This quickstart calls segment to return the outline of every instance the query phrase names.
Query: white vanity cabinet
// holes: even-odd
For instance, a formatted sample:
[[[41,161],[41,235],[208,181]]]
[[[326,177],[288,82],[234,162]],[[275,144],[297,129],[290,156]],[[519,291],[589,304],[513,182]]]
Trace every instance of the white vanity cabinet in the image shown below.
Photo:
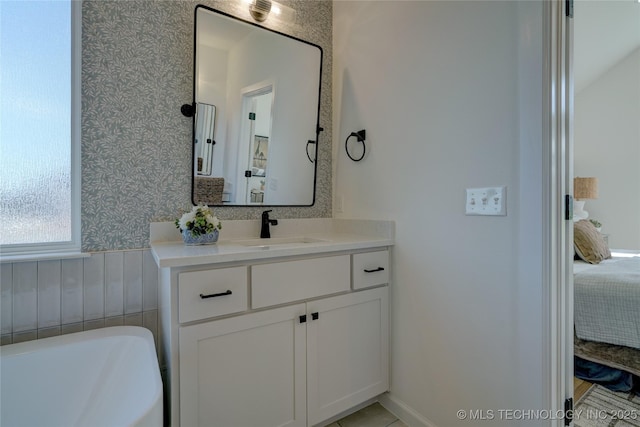
[[[306,303],[310,319],[307,326],[307,399],[308,425],[311,426],[330,418],[388,390],[388,350],[389,346],[388,325],[388,287],[382,287],[314,301]]]
[[[384,247],[352,252],[321,253],[291,257],[279,257],[218,264],[187,265],[160,268],[160,319],[163,353],[167,371],[165,378],[171,414],[170,425],[186,427],[204,426],[237,427],[314,426],[388,390],[389,376],[388,249]]]
[[[306,405],[304,397],[306,384],[306,325],[298,320],[305,311],[304,303],[180,328],[180,426],[244,426],[249,427],[306,426]]]

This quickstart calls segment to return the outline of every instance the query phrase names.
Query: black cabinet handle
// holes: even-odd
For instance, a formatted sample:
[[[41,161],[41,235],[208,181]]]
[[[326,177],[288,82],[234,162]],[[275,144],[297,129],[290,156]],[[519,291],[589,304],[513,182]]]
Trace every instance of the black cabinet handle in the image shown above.
[[[307,319],[307,316],[305,315],[300,315],[299,318],[299,322],[301,323],[305,323]]]
[[[317,312],[313,312],[315,313],[311,313],[312,319],[313,320],[317,320],[319,317],[319,313]]]
[[[211,294],[206,295],[202,294],[200,294],[200,298],[202,299],[206,299],[211,298],[229,295],[233,294],[231,290],[227,290],[226,292]]]
[[[364,272],[367,273],[371,273],[380,271],[384,271],[385,269],[382,267],[378,267],[378,268],[370,270],[366,269],[364,269]]]

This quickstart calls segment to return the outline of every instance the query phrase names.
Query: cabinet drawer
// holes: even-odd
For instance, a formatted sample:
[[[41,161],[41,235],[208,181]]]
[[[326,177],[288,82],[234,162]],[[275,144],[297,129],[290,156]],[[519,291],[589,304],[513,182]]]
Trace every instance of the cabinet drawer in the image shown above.
[[[359,289],[388,283],[389,279],[389,253],[387,249],[382,251],[354,254],[353,257],[353,289]]]
[[[350,262],[349,255],[342,255],[330,257],[292,261],[252,266],[251,283],[252,308],[257,308],[297,301],[349,290],[350,286]]]
[[[182,323],[243,311],[247,309],[247,267],[228,268],[180,273],[178,281],[178,321]]]

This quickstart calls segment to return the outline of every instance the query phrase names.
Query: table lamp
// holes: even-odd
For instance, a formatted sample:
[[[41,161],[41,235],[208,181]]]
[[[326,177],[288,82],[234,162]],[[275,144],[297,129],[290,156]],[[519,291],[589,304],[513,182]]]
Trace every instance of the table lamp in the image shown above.
[[[598,199],[598,180],[594,177],[574,177],[574,205],[573,220],[576,222],[582,219],[587,219],[589,216],[588,212],[584,210],[585,201],[588,199]]]

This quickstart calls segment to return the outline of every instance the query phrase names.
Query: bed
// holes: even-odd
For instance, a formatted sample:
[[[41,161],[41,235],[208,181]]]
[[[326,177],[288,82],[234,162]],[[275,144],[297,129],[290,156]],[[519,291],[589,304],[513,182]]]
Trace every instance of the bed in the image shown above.
[[[576,335],[579,339],[635,348],[640,350],[640,254],[614,252],[611,258],[603,260],[597,264],[592,264],[582,261],[574,261],[574,322]]]
[[[602,385],[613,390],[626,391],[640,388],[640,251],[611,251],[601,233],[586,219],[574,223],[574,245],[576,256],[574,265],[574,375],[578,378]]]
[[[577,260],[574,264],[574,320],[575,334],[578,339],[627,347],[640,350],[640,251],[617,251],[612,253],[603,236],[589,220],[581,220],[574,223],[574,246]]]

